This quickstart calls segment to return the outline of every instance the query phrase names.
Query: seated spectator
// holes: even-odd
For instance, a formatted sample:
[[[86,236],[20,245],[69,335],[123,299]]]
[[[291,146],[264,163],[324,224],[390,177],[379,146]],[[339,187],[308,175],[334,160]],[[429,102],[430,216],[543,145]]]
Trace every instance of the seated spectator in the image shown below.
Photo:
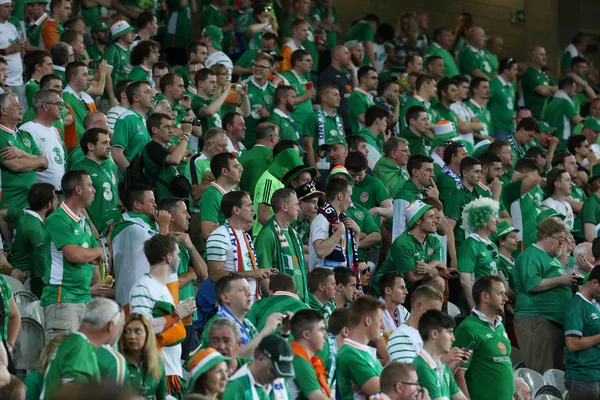
[[[65,333],[60,335],[56,336],[45,345],[40,355],[38,367],[26,376],[23,380],[23,382],[27,388],[27,392],[31,398],[38,399],[40,398],[45,372],[60,344],[68,337]]]
[[[218,351],[212,348],[197,351],[189,362],[191,373],[190,381],[188,387],[188,392],[193,394],[196,393],[201,395],[205,398],[218,398],[222,396],[227,385],[227,379],[229,375],[229,368],[230,358],[219,354]]]
[[[219,317],[214,320],[208,329],[208,342],[202,345],[215,349],[224,356],[230,358],[229,367],[229,376],[233,375],[239,368],[251,361],[251,358],[237,356],[242,345],[240,329],[237,322],[232,319],[223,317]]]
[[[378,300],[387,306],[384,312],[384,327],[383,334],[386,342],[395,329],[406,322],[411,315],[403,305],[408,291],[402,274],[395,271],[391,271],[382,275],[379,281],[379,290],[382,295]]]
[[[391,218],[393,214],[392,202],[388,192],[382,182],[378,178],[365,174],[369,167],[367,157],[359,152],[351,152],[346,159],[345,166],[351,176],[352,176],[354,185],[352,189],[352,198],[353,204],[357,204],[367,209],[372,216],[380,223],[379,216],[386,218]]]
[[[281,140],[291,140],[295,142],[299,142],[301,125],[296,123],[293,117],[293,113],[295,113],[299,101],[296,95],[296,91],[292,86],[286,85],[279,85],[275,91],[273,103],[274,104],[273,111],[267,118],[267,122],[277,125],[280,129],[279,132]]]

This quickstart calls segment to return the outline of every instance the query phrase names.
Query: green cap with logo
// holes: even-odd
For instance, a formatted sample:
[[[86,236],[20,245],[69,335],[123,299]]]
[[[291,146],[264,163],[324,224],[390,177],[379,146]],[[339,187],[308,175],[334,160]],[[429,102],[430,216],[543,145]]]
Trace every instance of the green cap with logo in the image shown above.
[[[324,150],[328,147],[335,146],[336,144],[340,144],[346,147],[348,147],[348,145],[344,137],[340,135],[333,135],[329,137],[328,137],[324,144],[319,149]]]
[[[210,38],[213,46],[216,50],[222,51],[222,44],[221,42],[223,37],[223,33],[221,29],[219,27],[212,25],[208,25],[210,26],[205,27],[203,32],[203,36]]]
[[[110,31],[110,27],[103,21],[101,21],[97,20],[93,22],[91,29],[92,32],[106,32]]]
[[[587,117],[583,123],[583,128],[589,128],[593,130],[595,132],[600,132],[600,121],[598,118],[592,117]]]
[[[291,347],[289,343],[279,335],[267,335],[259,344],[257,350],[272,362],[275,373],[281,378],[294,378],[295,374],[293,363],[294,355]]]
[[[512,232],[519,232],[519,229],[514,228],[508,221],[502,221],[497,223],[497,232],[494,234],[490,236],[490,240],[496,243],[499,239],[503,238]]]
[[[538,121],[539,126],[540,128],[540,132],[545,133],[552,133],[556,131],[556,128],[551,127],[547,122],[543,121]]]
[[[295,148],[288,148],[279,153],[272,160],[269,166],[268,171],[274,176],[284,183],[285,187],[288,187],[292,181],[296,178],[303,172],[309,172],[313,180],[317,174],[317,170],[315,168],[305,165],[299,155]]]

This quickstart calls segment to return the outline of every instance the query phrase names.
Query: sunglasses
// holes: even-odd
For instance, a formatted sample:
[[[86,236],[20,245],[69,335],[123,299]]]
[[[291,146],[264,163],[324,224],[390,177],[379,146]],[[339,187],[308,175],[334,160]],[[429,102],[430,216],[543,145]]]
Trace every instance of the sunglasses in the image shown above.
[[[493,258],[498,258],[499,255],[495,247],[491,244],[487,244],[486,247],[487,250],[490,251]]]

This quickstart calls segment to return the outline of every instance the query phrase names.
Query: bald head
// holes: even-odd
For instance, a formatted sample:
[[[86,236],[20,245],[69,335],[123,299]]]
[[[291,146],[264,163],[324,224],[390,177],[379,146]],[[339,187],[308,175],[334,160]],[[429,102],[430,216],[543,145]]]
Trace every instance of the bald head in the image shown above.
[[[485,31],[481,27],[477,26],[472,26],[467,33],[467,37],[469,44],[477,48],[482,49],[485,44]]]
[[[100,112],[91,112],[86,115],[84,120],[84,124],[85,130],[92,128],[100,128],[108,130],[109,129],[106,116]]]
[[[350,54],[348,49],[343,45],[336,45],[331,51],[331,62],[334,67],[339,68],[347,65],[350,61]]]
[[[488,40],[487,41],[487,48],[489,49],[491,53],[495,55],[499,55],[503,52],[504,48],[504,41],[502,37],[494,34],[494,35],[489,36]]]

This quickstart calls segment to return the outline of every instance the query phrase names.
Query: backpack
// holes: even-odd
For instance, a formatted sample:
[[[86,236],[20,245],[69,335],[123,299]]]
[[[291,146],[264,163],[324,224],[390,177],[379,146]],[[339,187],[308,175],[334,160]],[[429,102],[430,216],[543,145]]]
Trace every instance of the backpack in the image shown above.
[[[133,158],[130,164],[127,168],[124,174],[124,191],[132,185],[135,184],[141,184],[150,185],[151,183],[144,172],[143,159],[142,153]]]

